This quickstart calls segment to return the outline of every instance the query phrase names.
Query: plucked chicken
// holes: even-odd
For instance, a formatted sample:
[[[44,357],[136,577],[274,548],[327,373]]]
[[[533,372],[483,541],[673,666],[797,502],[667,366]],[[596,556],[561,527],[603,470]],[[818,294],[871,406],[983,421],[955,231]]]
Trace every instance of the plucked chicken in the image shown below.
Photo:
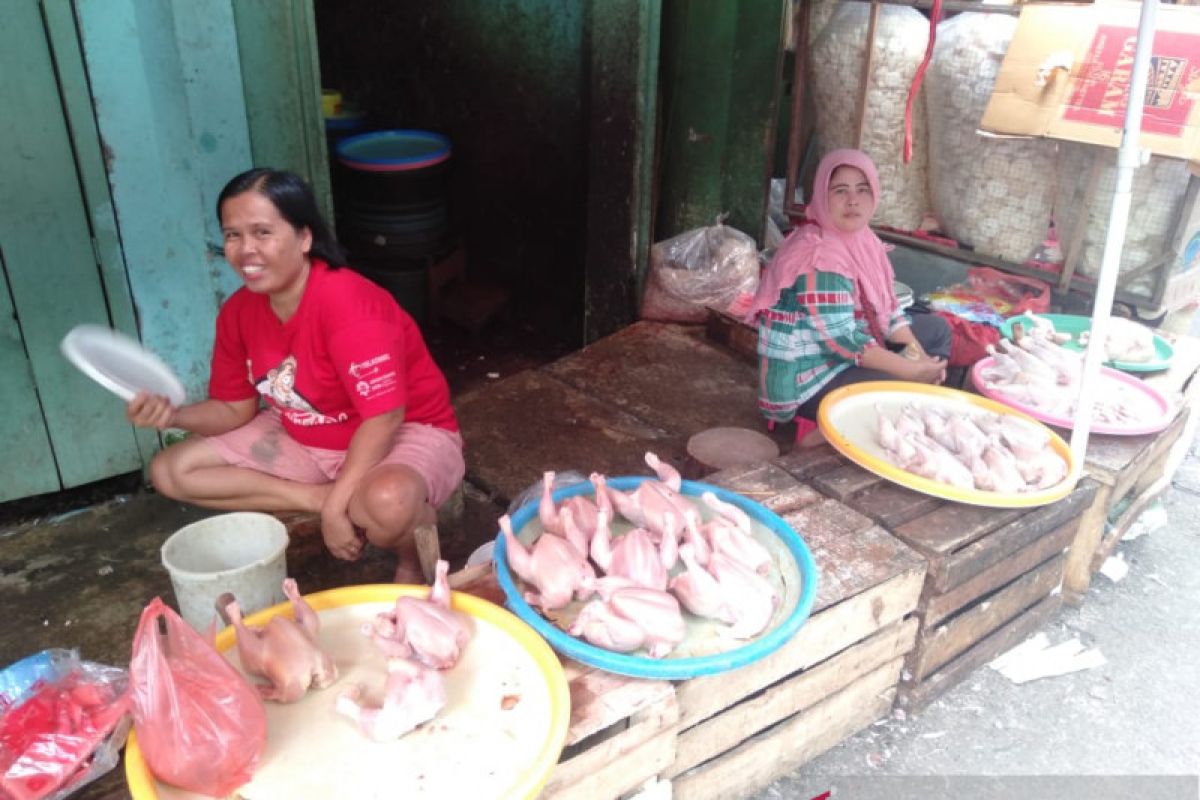
[[[595,572],[583,553],[564,538],[547,532],[541,534],[530,550],[514,535],[510,517],[505,515],[498,520],[506,543],[508,560],[514,571],[527,583],[535,587],[538,591],[525,593],[526,601],[547,611],[564,607],[575,597],[585,599],[591,595]]]
[[[466,616],[451,608],[451,594],[447,580],[448,562],[439,559],[436,568],[436,577],[427,599],[404,596],[398,598],[392,610],[378,615],[374,621],[363,626],[363,633],[371,638],[382,654],[393,658],[412,658],[433,669],[447,669],[453,667],[471,635]]]
[[[283,581],[283,590],[292,605],[294,619],[277,614],[262,628],[250,628],[244,624],[239,604],[230,594],[224,594],[218,601],[218,605],[236,629],[236,645],[240,661],[246,672],[266,678],[269,684],[256,686],[263,699],[286,703],[294,702],[302,698],[310,687],[320,689],[336,681],[338,671],[334,660],[320,648],[318,638],[320,626],[319,617],[302,597],[294,580],[289,578]]]
[[[444,679],[440,671],[403,658],[389,658],[387,664],[387,675],[382,703],[378,706],[368,706],[362,702],[365,691],[364,685],[350,686],[340,694],[336,703],[337,711],[353,720],[368,737],[377,742],[391,741],[399,738],[435,716],[446,704],[446,693]]]
[[[669,522],[659,545],[655,545],[650,532],[643,528],[634,528],[618,538],[614,544],[606,512],[600,511],[595,533],[590,546],[590,553],[593,561],[607,575],[627,578],[637,585],[662,590],[666,589],[669,569],[675,562],[677,551],[673,522]]]
[[[607,596],[592,600],[580,612],[569,632],[601,647],[620,652],[627,652],[644,648],[650,658],[662,658],[671,652],[686,636],[686,626],[677,599],[665,591],[638,586],[625,586],[606,592]]]

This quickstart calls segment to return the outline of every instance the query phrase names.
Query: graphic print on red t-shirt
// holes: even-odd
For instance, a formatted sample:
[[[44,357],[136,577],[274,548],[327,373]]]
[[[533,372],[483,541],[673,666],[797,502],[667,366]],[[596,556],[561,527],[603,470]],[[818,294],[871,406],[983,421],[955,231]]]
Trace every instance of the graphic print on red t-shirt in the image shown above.
[[[277,407],[285,418],[295,424],[305,426],[332,424],[345,421],[348,416],[344,413],[334,416],[324,414],[314,407],[296,388],[297,358],[290,353],[278,364],[267,372],[265,376],[252,378],[255,387],[262,396]]]

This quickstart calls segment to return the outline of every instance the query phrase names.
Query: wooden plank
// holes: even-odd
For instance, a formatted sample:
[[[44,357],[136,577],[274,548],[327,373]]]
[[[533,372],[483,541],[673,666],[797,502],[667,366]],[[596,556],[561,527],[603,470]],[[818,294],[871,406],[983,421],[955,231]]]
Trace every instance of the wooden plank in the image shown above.
[[[296,172],[308,179],[328,219],[332,217],[330,175],[320,97],[321,86],[314,12],[312,0],[288,0],[266,3],[242,2],[231,3],[236,31],[249,146],[254,164],[267,164]]]
[[[927,627],[935,625],[945,618],[988,592],[1007,583],[1069,547],[1075,536],[1078,526],[1078,520],[1070,520],[1051,533],[957,586],[945,593],[928,595],[922,599],[920,612],[923,624]]]
[[[853,507],[890,531],[912,520],[930,514],[945,503],[940,499],[904,488],[890,482],[883,481],[854,496]]]
[[[687,438],[654,426],[570,386],[539,370],[529,370],[488,386],[459,400],[454,406],[465,440],[471,443],[467,479],[505,504],[540,479],[544,470],[599,471],[609,475],[648,474],[643,455],[649,449],[671,463],[681,463]]]
[[[1127,488],[1126,481],[1139,472],[1139,467],[1154,460],[1160,452],[1168,448],[1177,439],[1186,425],[1186,414],[1180,413],[1164,431],[1143,436],[1117,436],[1098,434],[1090,438],[1085,459],[1085,469],[1088,474],[1103,483],[1116,486],[1118,500]]]
[[[730,489],[760,503],[770,510],[781,515],[809,506],[821,500],[822,496],[809,486],[802,484],[781,468],[771,463],[730,467],[706,477],[704,482]]]
[[[572,711],[565,746],[574,745],[611,726],[660,706],[669,698],[674,705],[675,692],[670,682],[663,681],[636,679],[577,664],[565,658],[565,663],[572,666],[568,671]],[[674,711],[673,721],[678,718],[678,712]]]
[[[837,469],[850,463],[828,445],[822,445],[817,447],[807,448],[797,448],[777,459],[775,463],[800,481],[808,481],[814,476],[833,469]]]
[[[956,552],[944,561],[931,560],[929,574],[937,591],[944,592],[997,563],[1049,533],[1087,508],[1099,486],[1093,481],[1085,478],[1067,498],[1040,509]]]
[[[1145,448],[1120,474],[1114,483],[1113,499],[1118,503],[1125,497],[1147,469],[1151,468],[1169,453],[1175,442],[1179,440],[1187,424],[1188,413],[1186,409],[1176,417],[1172,424],[1155,438],[1151,445]]]
[[[6,453],[16,456],[0,473],[0,483],[13,484],[0,492],[6,498],[74,486],[142,468],[141,456],[121,402],[78,371],[59,351],[60,341],[73,326],[86,322],[108,325],[108,312],[54,65],[39,4],[30,0],[6,4],[0,40],[5,59],[0,86],[0,104],[21,113],[0,114],[0,241],[3,251],[3,271],[15,316],[7,314],[4,362],[15,367],[13,385],[4,380],[0,401],[16,411],[0,427]],[[54,454],[45,446],[47,432]],[[30,375],[37,395],[30,394]]]
[[[905,570],[924,563],[918,555],[900,541],[862,516],[831,499],[826,500],[784,515],[783,519],[802,537],[811,550],[819,572],[818,591],[814,609],[819,611]]]
[[[923,567],[917,566],[811,617],[795,636],[774,653],[751,665],[722,675],[698,677],[678,684],[676,689],[682,728],[689,728],[792,674],[809,668],[903,618],[915,609],[923,578]]]
[[[81,187],[100,270],[102,287],[112,327],[135,339],[139,337],[136,313],[127,277],[127,268],[121,246],[119,227],[109,190],[104,157],[80,45],[80,37],[71,0],[43,0],[42,5],[47,34],[50,40],[64,111],[67,119]],[[134,435],[144,465],[148,465],[151,457],[160,445],[158,432],[152,429],[134,429]]]
[[[1091,562],[1091,573],[1098,571],[1105,561],[1109,557],[1128,529],[1148,506],[1171,485],[1172,476],[1161,474],[1161,466],[1159,478],[1141,491],[1111,526],[1107,526],[1099,544],[1094,553]]]
[[[657,774],[674,760],[677,729],[678,709],[673,695],[669,695],[631,717],[627,728],[561,761],[555,768],[541,794],[545,798],[614,798],[635,788]]]
[[[759,734],[723,756],[672,780],[673,797],[677,800],[701,800],[741,797],[760,788],[781,775],[797,768],[888,713],[895,696],[895,683],[900,666],[899,658],[879,668],[832,697]]]
[[[756,378],[754,370],[725,351],[705,340],[701,331],[678,325],[641,321],[542,368],[546,374],[665,431],[687,438],[710,427],[731,426],[765,431],[765,422],[757,410]]]
[[[924,626],[919,640],[910,660],[913,680],[920,681],[996,629],[1049,594],[1061,582],[1064,559],[1060,553],[945,622]]]
[[[224,180],[250,166],[244,102],[234,66],[239,60],[229,0],[200,0],[182,7],[177,21],[175,4],[114,0],[108,3],[75,3],[100,135],[104,143],[113,205],[116,211],[141,338],[176,371],[192,399],[206,397],[215,318],[220,305],[241,283],[210,244],[219,243],[213,202]],[[202,58],[203,69],[185,73],[185,63],[194,64]],[[203,21],[202,27],[189,32],[185,20]]]
[[[976,669],[1017,644],[1052,618],[1061,606],[1062,598],[1056,594],[1044,599],[988,636],[920,683],[915,683],[907,680],[901,683],[897,697],[897,705],[918,712]]]
[[[734,317],[724,312],[709,308],[706,324],[706,336],[711,340],[729,349],[739,358],[757,369],[758,360],[757,351],[757,327]]]
[[[931,556],[946,555],[1030,513],[1030,509],[999,509],[953,503],[946,503],[926,515],[902,524],[892,531],[895,535],[921,552]]]
[[[1092,567],[1093,557],[1101,542],[1107,518],[1113,490],[1112,485],[1101,483],[1099,488],[1091,503],[1080,516],[1077,531],[1068,551],[1064,574],[1063,597],[1068,604],[1078,606],[1087,592],[1093,572]]]
[[[736,746],[758,732],[798,712],[813,706],[845,688],[863,676],[909,652],[915,640],[917,622],[913,617],[897,622],[821,663],[770,688],[679,734],[675,761],[662,773],[667,777],[673,777]]]
[[[881,483],[883,479],[873,473],[869,472],[854,464],[848,464],[839,468],[813,475],[810,481],[814,487],[823,493],[842,502],[846,502],[851,498],[871,487]]]

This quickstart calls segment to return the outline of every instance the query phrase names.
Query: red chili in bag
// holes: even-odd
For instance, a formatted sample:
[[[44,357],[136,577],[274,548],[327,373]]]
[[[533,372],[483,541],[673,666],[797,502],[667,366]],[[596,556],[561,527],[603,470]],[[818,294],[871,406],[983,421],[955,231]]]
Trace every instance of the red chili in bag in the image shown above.
[[[157,597],[143,611],[133,645],[130,674],[134,723],[138,742],[150,770],[158,779],[188,790],[216,796],[225,796],[251,778],[266,744],[266,718],[262,700],[247,680],[217,651]],[[159,632],[160,619],[165,626],[165,634]]]

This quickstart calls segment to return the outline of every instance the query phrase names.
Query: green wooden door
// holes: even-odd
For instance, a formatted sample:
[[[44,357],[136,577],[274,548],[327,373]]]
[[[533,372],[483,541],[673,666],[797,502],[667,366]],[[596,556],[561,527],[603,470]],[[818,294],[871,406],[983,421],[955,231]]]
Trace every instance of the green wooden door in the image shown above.
[[[0,38],[0,150],[0,263],[5,283],[0,288],[0,358],[4,379],[0,384],[0,403],[7,411],[0,420],[0,435],[6,456],[0,460],[0,501],[69,487],[143,467],[137,435],[125,419],[123,404],[79,373],[58,353],[58,344],[70,328],[81,323],[112,324],[93,226],[98,217],[89,214],[81,182],[84,171],[76,157],[43,10],[38,0],[5,0]]]

